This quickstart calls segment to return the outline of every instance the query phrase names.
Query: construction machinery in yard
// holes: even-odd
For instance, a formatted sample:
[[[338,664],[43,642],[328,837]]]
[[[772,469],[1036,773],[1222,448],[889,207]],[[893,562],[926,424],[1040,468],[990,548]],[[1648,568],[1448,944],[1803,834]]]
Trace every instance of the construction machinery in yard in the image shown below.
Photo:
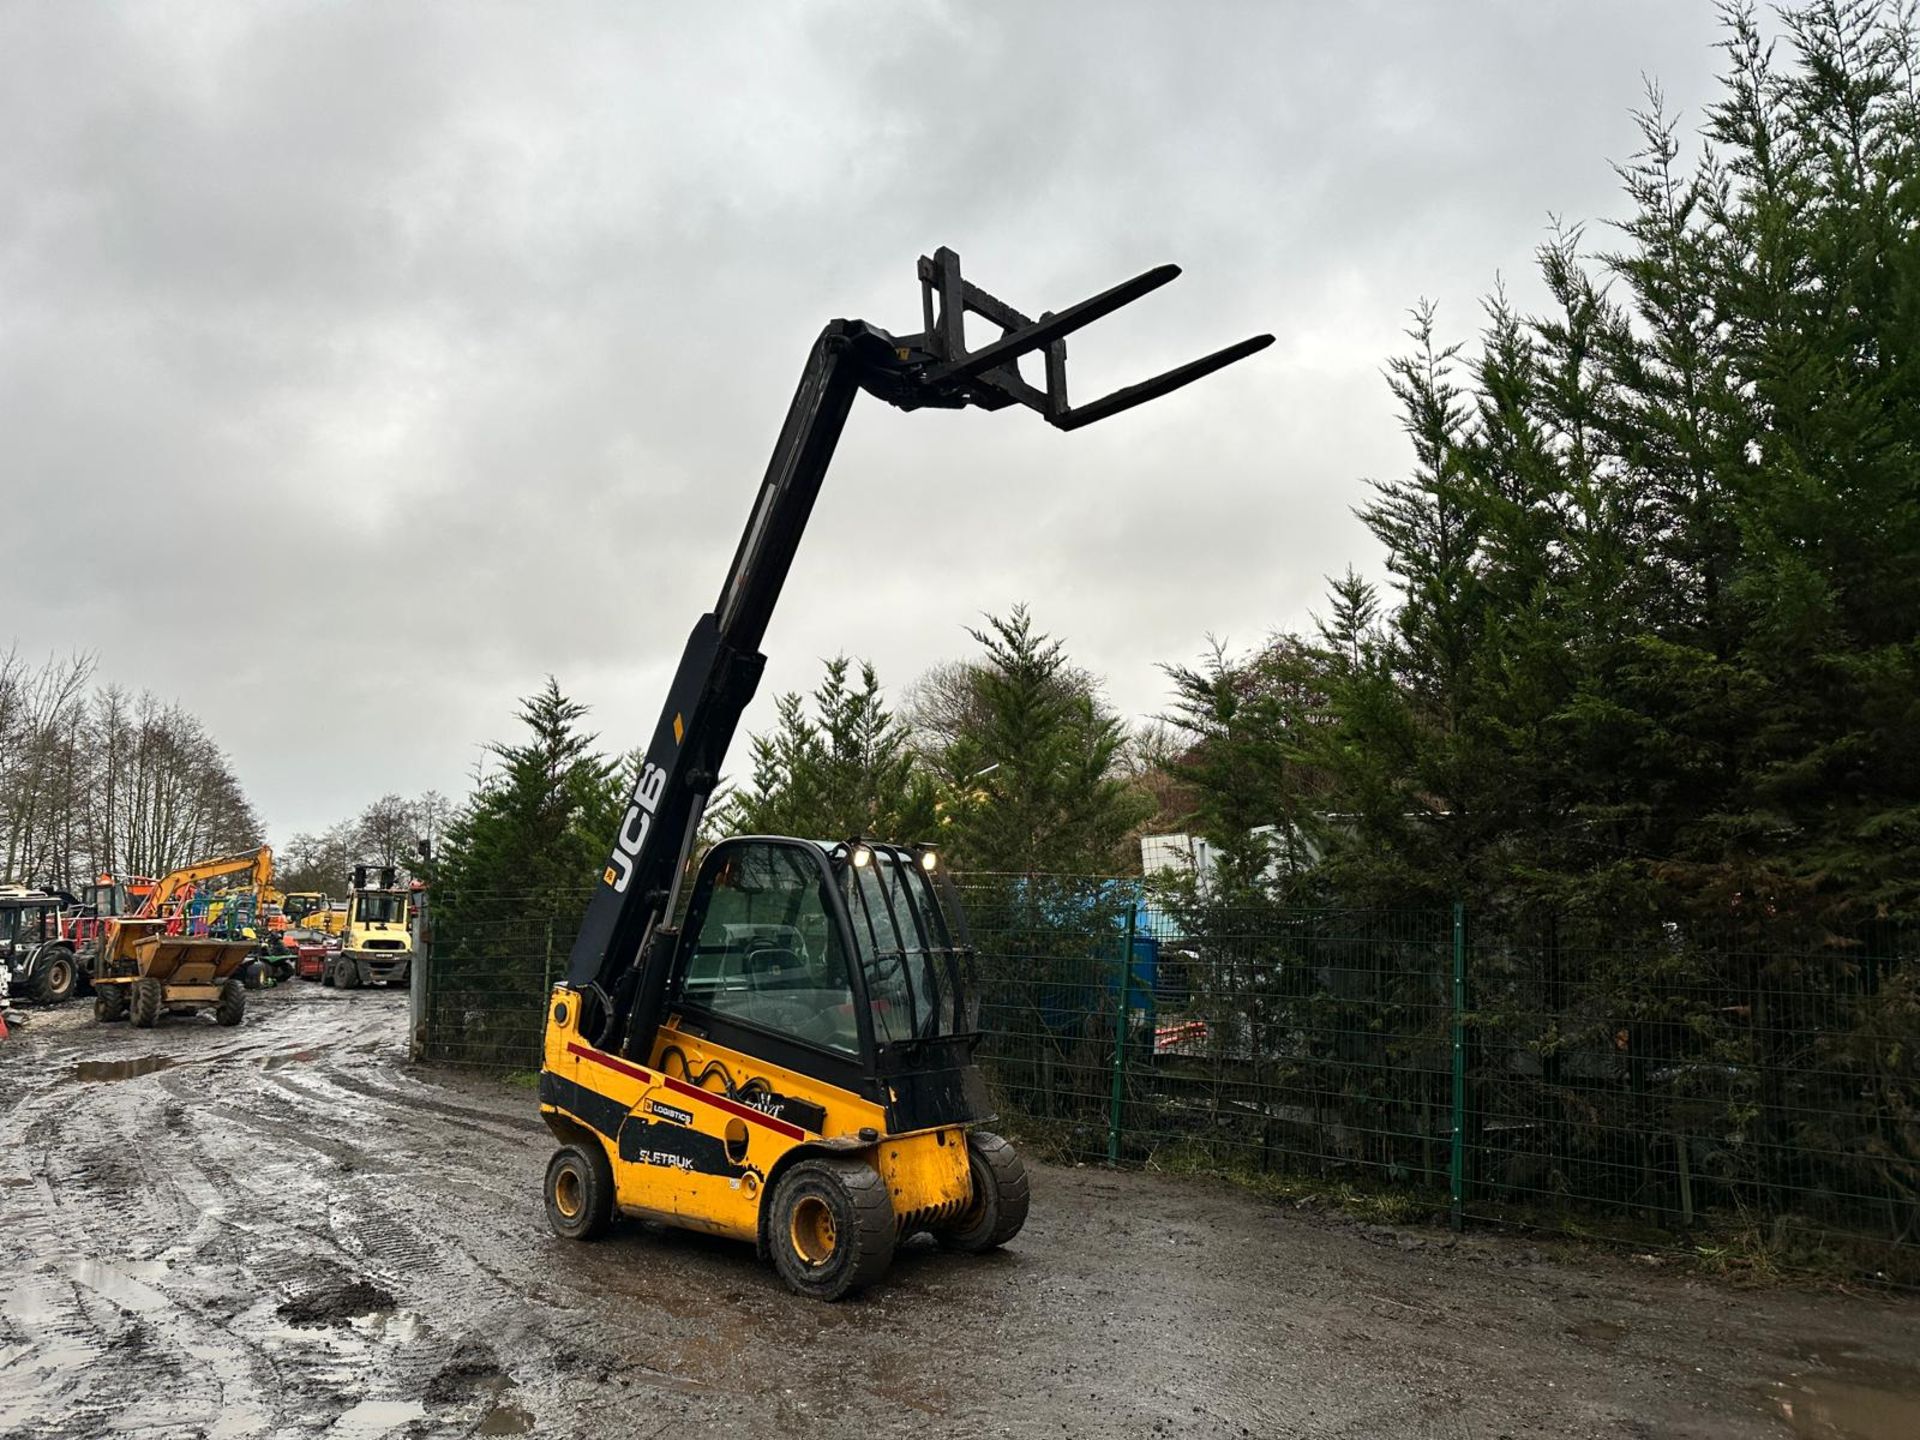
[[[153,1028],[164,1012],[188,1013],[212,1006],[218,1023],[233,1027],[244,1019],[246,991],[241,972],[253,953],[254,941],[168,933],[166,919],[129,917],[114,921],[102,941],[92,977],[96,1019],[105,1023],[127,1018],[138,1028]]]
[[[78,906],[69,913],[64,926],[68,940],[73,944],[83,977],[91,973],[98,945],[115,917],[137,914],[146,904],[158,883],[150,877],[99,873],[95,880],[81,885]]]
[[[185,922],[191,902],[201,896],[202,889],[217,881],[232,881],[244,877],[244,887],[222,886],[228,893],[239,887],[251,890],[255,898],[253,909],[259,909],[259,897],[272,889],[273,853],[270,846],[262,845],[249,850],[194,862],[170,872],[158,880],[142,905],[135,913],[138,918],[160,917]]]
[[[167,1012],[190,1013],[210,1006],[219,1024],[233,1026],[243,1022],[246,999],[245,968],[251,963],[258,941],[252,937],[194,933],[197,918],[191,910],[198,886],[245,875],[256,894],[271,886],[272,850],[265,845],[237,854],[194,862],[159,879],[136,915],[109,920],[95,950],[91,977],[97,1021],[110,1022],[128,1017],[137,1028],[150,1028]]]
[[[303,915],[295,928],[318,932],[336,940],[345,932],[348,918],[348,902],[323,898],[323,903]]]
[[[0,969],[5,971],[12,995],[27,997],[44,1004],[64,1001],[72,997],[83,982],[75,945],[68,933],[66,916],[78,903],[75,897],[64,892],[16,884],[0,884]]]
[[[308,928],[320,928],[309,919],[329,912],[331,902],[328,896],[321,892],[288,892],[281,898],[281,912],[289,929]]]
[[[293,974],[297,979],[332,983],[330,976],[335,954],[328,944],[325,936],[313,931],[297,930],[288,932],[287,949],[293,960]]]
[[[397,867],[379,867],[377,885],[368,883],[373,866],[356,866],[337,957],[333,961],[329,981],[339,988],[350,989],[379,984],[398,986],[409,982],[412,956],[408,891],[397,885]]]
[[[715,609],[695,624],[568,963],[550,997],[539,1091],[541,1113],[560,1144],[545,1173],[549,1225],[563,1238],[592,1239],[619,1213],[754,1242],[795,1292],[833,1301],[882,1276],[901,1238],[923,1230],[957,1251],[987,1251],[1013,1238],[1028,1214],[1027,1174],[1015,1148],[983,1127],[993,1116],[973,1055],[980,1034],[971,947],[956,891],[930,847],[759,836],[724,839],[708,850],[679,909],[701,820],[734,732],[766,663],[758,649],[851,406],[861,389],[900,409],[1027,406],[1069,431],[1168,393],[1271,344],[1264,334],[1082,406],[1067,399],[1065,336],[1176,277],[1169,265],[1035,321],[963,279],[958,256],[944,248],[919,261],[923,332],[899,337],[860,321],[834,320],[815,341]],[[969,313],[999,327],[999,337],[969,351],[964,326]],[[1027,383],[1016,362],[1041,354],[1045,385]]]

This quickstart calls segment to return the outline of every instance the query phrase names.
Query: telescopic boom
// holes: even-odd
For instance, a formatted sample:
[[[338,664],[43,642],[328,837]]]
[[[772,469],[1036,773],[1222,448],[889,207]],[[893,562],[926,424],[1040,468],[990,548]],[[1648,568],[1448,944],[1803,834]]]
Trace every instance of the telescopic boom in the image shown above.
[[[1272,344],[1272,335],[1260,335],[1078,407],[1068,402],[1065,336],[1176,278],[1179,267],[1163,265],[1065,310],[1030,318],[963,279],[958,255],[944,247],[919,261],[924,330],[901,338],[861,321],[837,320],[827,325],[813,345],[716,607],[694,625],[617,836],[570,955],[567,983],[584,997],[583,1031],[598,1047],[644,1055],[657,1026],[674,936],[669,929],[686,863],[738,721],[753,696],[766,661],[758,650],[855,396],[861,389],[900,409],[1026,406],[1062,430],[1076,429],[1169,393]],[[964,315],[970,312],[1001,328],[1000,337],[973,352],[964,345]],[[1044,352],[1045,388],[1026,383],[1016,367],[1021,356]]]

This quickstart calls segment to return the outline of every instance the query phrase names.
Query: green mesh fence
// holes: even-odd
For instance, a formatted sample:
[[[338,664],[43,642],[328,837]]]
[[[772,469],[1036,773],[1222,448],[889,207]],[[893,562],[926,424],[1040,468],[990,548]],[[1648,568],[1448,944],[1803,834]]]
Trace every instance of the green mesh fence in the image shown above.
[[[976,948],[983,1035],[978,1053],[1009,1129],[1053,1157],[1259,1174],[1390,1190],[1450,1218],[1590,1229],[1650,1243],[1702,1243],[1742,1226],[1772,1243],[1844,1241],[1871,1271],[1920,1280],[1920,1001],[1910,929],[1883,924],[1846,934],[1756,924],[1701,929],[1659,920],[1629,926],[1614,917],[1214,905],[1158,895],[1136,878],[970,876],[961,885]],[[444,1063],[514,1071],[538,1067],[545,993],[563,969],[584,900],[486,895],[443,902],[427,967],[426,1057]]]

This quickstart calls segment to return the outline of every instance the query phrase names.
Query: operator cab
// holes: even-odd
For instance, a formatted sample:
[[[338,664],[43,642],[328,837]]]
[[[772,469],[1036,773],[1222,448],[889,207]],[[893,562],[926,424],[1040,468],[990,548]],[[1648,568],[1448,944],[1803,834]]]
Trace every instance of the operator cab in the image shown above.
[[[355,892],[351,898],[351,910],[349,922],[353,926],[379,929],[389,927],[404,927],[407,911],[407,895],[401,891],[364,890]]]
[[[61,937],[61,897],[51,893],[16,885],[0,885],[0,957],[10,957]]]
[[[327,897],[321,892],[296,892],[285,895],[281,905],[282,912],[290,927],[297,927],[310,915],[327,907]]]
[[[16,884],[0,884],[0,973],[6,980],[0,991],[27,992],[42,1001],[65,1001],[75,990],[78,973],[71,942],[66,937],[63,914],[75,901],[67,892],[44,890]]]
[[[932,850],[853,840],[833,843],[754,835],[721,841],[707,854],[695,883],[669,983],[668,1010],[679,1030],[887,1104],[894,1132],[985,1119],[989,1101],[970,1057],[980,1035],[973,958],[956,892]]]

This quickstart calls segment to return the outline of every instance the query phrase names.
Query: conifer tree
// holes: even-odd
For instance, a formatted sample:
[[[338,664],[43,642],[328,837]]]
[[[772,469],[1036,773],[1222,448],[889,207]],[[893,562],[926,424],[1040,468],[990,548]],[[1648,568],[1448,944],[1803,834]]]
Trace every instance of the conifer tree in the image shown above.
[[[982,655],[947,679],[962,694],[951,726],[928,755],[940,790],[941,838],[959,866],[976,870],[1105,874],[1129,863],[1123,847],[1131,829],[1148,806],[1127,784],[1123,771],[1124,728],[1087,679],[1071,665],[1062,642],[1036,631],[1027,608],[1020,604],[1004,617],[988,616],[984,628],[969,631]]]
[[[858,685],[849,682],[850,660],[841,655],[826,662],[824,679],[813,694],[811,716],[803,696],[793,692],[778,699],[776,728],[752,739],[753,775],[748,785],[731,796],[719,813],[719,826],[724,832],[787,835],[836,840],[855,835],[908,843],[930,837],[935,823],[933,784],[917,767],[904,725],[887,706],[873,665],[861,662]]]

